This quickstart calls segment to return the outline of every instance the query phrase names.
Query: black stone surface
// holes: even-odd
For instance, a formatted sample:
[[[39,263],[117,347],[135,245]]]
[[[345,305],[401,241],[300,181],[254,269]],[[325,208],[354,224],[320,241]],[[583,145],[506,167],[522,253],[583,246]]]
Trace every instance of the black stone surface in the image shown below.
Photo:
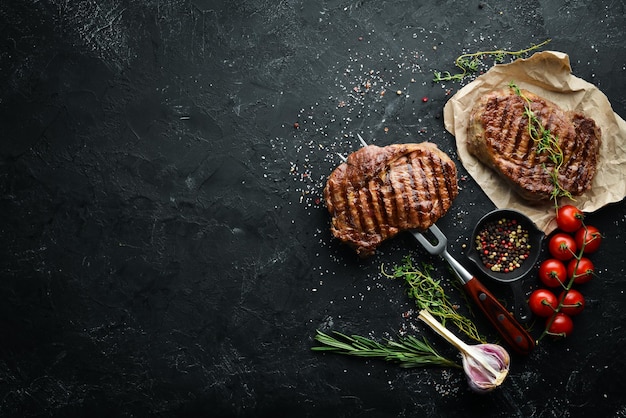
[[[316,329],[358,334],[380,339],[405,331],[426,336],[448,357],[457,352],[418,322],[402,283],[381,276],[381,264],[389,268],[410,253],[416,261],[433,263],[444,281],[452,278],[446,267],[403,236],[386,243],[374,258],[361,260],[331,238],[321,192],[326,177],[339,162],[338,154],[358,148],[357,132],[374,144],[430,140],[456,159],[453,137],[443,129],[442,108],[448,98],[468,82],[432,83],[433,70],[452,70],[459,53],[498,48],[517,50],[551,37],[549,48],[569,54],[574,74],[600,87],[621,117],[626,116],[626,6],[624,1],[345,1],[260,0],[238,1],[178,0],[119,1],[4,0],[0,4],[0,116],[2,124],[0,155],[0,416],[210,416],[535,417],[626,417],[624,342],[624,252],[626,209],[623,200],[587,216],[605,235],[602,251],[593,255],[599,276],[583,288],[589,306],[575,321],[575,335],[562,342],[543,340],[529,358],[514,357],[510,375],[502,389],[481,397],[469,391],[460,370],[407,370],[388,363],[311,352]],[[474,223],[493,206],[459,163],[461,195],[439,225],[449,237],[452,253],[460,258]],[[485,282],[503,301],[512,296],[506,286]],[[488,324],[477,318],[481,331],[496,339]],[[538,285],[533,276],[523,282],[527,292]],[[465,303],[450,283],[451,297]]]

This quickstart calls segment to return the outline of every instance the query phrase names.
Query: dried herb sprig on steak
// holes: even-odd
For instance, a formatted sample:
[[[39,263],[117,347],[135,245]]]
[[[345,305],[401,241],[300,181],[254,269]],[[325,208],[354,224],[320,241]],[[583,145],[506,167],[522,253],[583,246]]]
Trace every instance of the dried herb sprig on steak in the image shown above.
[[[554,186],[550,197],[558,208],[558,198],[565,197],[575,200],[571,193],[567,190],[563,188],[559,181],[559,171],[564,161],[564,154],[562,149],[559,144],[558,136],[554,134],[542,124],[531,108],[532,100],[525,96],[519,87],[511,80],[509,87],[521,98],[525,101],[524,108],[524,115],[528,120],[528,133],[530,138],[537,144],[537,154],[545,154],[554,166],[552,170],[549,170],[544,163],[543,168],[550,176],[551,182]]]

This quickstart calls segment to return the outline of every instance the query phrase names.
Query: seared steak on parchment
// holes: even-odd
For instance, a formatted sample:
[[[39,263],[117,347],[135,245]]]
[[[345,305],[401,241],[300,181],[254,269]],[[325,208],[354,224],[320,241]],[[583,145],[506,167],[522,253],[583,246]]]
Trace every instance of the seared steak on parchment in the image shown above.
[[[468,151],[494,170],[524,198],[531,201],[554,199],[555,180],[563,190],[574,196],[580,195],[589,189],[597,169],[601,139],[601,131],[594,121],[577,112],[566,112],[553,103],[526,90],[520,90],[522,97],[510,88],[494,91],[482,97],[472,110],[468,127]],[[551,160],[549,153],[539,149],[541,144],[529,135],[529,117],[525,105],[529,106],[531,111],[543,127],[543,131],[549,132],[559,146],[553,148],[562,151],[562,162],[559,168],[554,170],[558,164]]]
[[[331,231],[335,237],[352,246],[361,257],[373,254],[380,243],[404,230],[411,229],[424,230],[433,224],[447,212],[458,193],[456,167],[453,161],[433,143],[426,142],[418,144],[397,144],[381,147],[372,145],[364,147],[349,155],[346,161],[336,168],[331,174],[324,189],[324,200],[331,216]]]

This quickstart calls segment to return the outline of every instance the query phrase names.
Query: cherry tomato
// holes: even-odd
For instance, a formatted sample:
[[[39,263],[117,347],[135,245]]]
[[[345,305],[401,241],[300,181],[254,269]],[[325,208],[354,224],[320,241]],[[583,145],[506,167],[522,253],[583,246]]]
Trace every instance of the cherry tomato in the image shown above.
[[[555,258],[560,260],[565,261],[572,259],[576,253],[577,248],[575,239],[570,235],[566,233],[555,233],[550,239],[548,244],[548,248],[551,255]]]
[[[566,337],[572,333],[573,329],[573,322],[571,318],[567,315],[563,313],[559,313],[555,316],[554,320],[548,329],[548,332],[555,336]],[[546,322],[546,326],[550,321],[550,317]]]
[[[582,227],[582,223],[584,216],[583,212],[579,210],[579,209],[572,205],[564,205],[559,208],[557,212],[556,221],[559,228],[563,231],[573,233],[571,232],[575,232]]]
[[[540,265],[538,274],[541,281],[546,287],[559,287],[564,285],[567,280],[567,271],[563,262],[557,259],[551,258],[543,261]]]
[[[562,302],[561,312],[567,315],[572,316],[579,314],[584,308],[585,304],[585,300],[583,295],[578,290],[574,289],[570,289],[564,296],[565,290],[560,294],[559,298]]]
[[[594,275],[594,264],[590,259],[585,257],[581,257],[580,260],[574,259],[569,262],[567,266],[567,274],[569,278],[574,277],[574,283],[578,284],[582,284],[586,283],[592,279]]]
[[[554,312],[558,305],[558,301],[554,293],[549,290],[545,289],[537,289],[531,293],[528,303],[530,308],[531,312],[537,316],[542,317],[547,317],[551,316]]]
[[[576,232],[575,237],[575,241],[578,248],[582,248],[584,241],[584,253],[592,253],[598,250],[599,247],[602,240],[602,236],[600,232],[596,227],[592,226],[586,226],[581,228]]]

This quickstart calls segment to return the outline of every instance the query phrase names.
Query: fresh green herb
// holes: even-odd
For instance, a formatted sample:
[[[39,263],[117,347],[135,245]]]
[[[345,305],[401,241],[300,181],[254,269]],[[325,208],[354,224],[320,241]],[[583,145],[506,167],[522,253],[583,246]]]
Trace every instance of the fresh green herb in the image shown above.
[[[550,176],[551,182],[554,186],[551,194],[551,198],[555,203],[558,208],[558,198],[565,197],[575,200],[569,191],[563,188],[559,181],[559,171],[564,161],[564,154],[559,144],[558,136],[554,134],[542,124],[531,108],[532,100],[523,94],[520,88],[512,81],[508,84],[515,94],[524,100],[524,115],[528,120],[528,133],[530,137],[537,145],[537,154],[545,154],[554,167],[550,171],[544,163],[543,168]]]
[[[403,264],[394,266],[392,274],[384,271],[384,266],[381,266],[381,271],[383,275],[389,278],[402,278],[407,284],[409,288],[407,292],[409,297],[415,300],[416,305],[419,310],[426,309],[439,319],[445,325],[447,321],[451,322],[461,331],[473,340],[484,343],[485,339],[480,335],[474,323],[468,318],[459,313],[456,306],[450,301],[440,283],[440,280],[435,280],[432,276],[434,266],[427,264],[423,264],[421,269],[414,266],[410,256],[405,256],[403,260]]]
[[[456,58],[455,64],[461,71],[460,73],[452,74],[447,71],[444,72],[434,71],[434,77],[433,81],[437,82],[450,81],[460,81],[469,75],[477,72],[480,64],[483,62],[480,60],[486,56],[493,56],[496,63],[500,63],[504,61],[505,56],[519,57],[539,48],[540,48],[549,43],[552,39],[548,39],[538,44],[531,44],[530,47],[516,51],[510,51],[501,49],[488,51],[481,51],[463,54]]]
[[[386,361],[398,363],[401,367],[409,368],[435,366],[454,367],[460,367],[459,364],[440,355],[433,349],[425,339],[420,340],[412,336],[401,337],[398,341],[388,340],[384,344],[362,336],[354,335],[349,336],[335,331],[332,336],[318,330],[315,339],[325,345],[312,347],[312,350],[330,352],[352,356],[381,359]]]

